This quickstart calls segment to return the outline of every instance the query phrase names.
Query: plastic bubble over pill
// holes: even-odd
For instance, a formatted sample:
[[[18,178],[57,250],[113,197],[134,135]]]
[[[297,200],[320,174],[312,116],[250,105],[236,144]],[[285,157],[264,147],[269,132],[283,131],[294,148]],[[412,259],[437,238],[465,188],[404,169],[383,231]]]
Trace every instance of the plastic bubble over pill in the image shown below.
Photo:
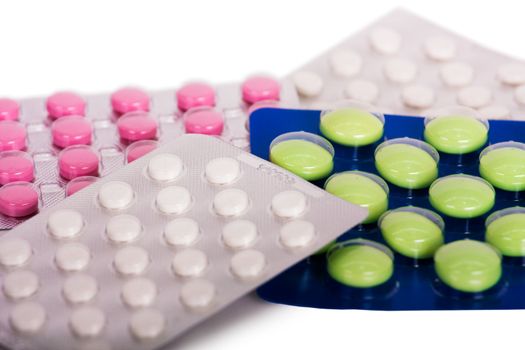
[[[131,317],[129,325],[132,335],[139,340],[146,340],[153,339],[158,337],[164,332],[167,322],[165,317],[160,311],[153,309],[141,309],[143,310],[136,311]]]
[[[61,209],[53,212],[49,215],[47,222],[47,227],[48,231],[54,238],[61,239],[70,239],[80,234],[84,227],[84,221],[83,217],[81,213],[75,210],[71,209]]]
[[[315,237],[315,229],[314,225],[310,222],[305,220],[296,220],[288,222],[281,227],[279,237],[281,242],[286,248],[293,249],[298,249],[306,247],[310,245],[314,241]]]
[[[264,254],[257,250],[250,249],[248,250],[243,250],[237,253],[231,258],[230,263],[230,267],[233,274],[239,279],[247,281],[256,279],[262,275],[267,264],[266,258]]]
[[[21,123],[14,121],[8,120],[0,121],[0,151],[17,150],[22,150],[26,148],[27,134],[25,127]]]
[[[196,279],[187,282],[183,284],[181,288],[180,293],[181,302],[188,308],[194,310],[200,310],[204,309],[208,307],[212,304],[217,292],[214,284],[209,281],[201,279]]]
[[[525,105],[525,85],[519,85],[515,90],[515,91],[514,95],[517,102],[522,105]]]
[[[39,278],[34,272],[25,270],[20,270],[11,272],[4,276],[3,283],[3,288],[4,294],[8,297],[12,299],[18,299],[27,298],[35,294],[39,287]]]
[[[227,157],[221,157],[211,160],[206,166],[205,171],[205,175],[208,181],[213,184],[218,185],[224,185],[229,184],[235,181],[240,175],[241,169],[239,161],[233,158]]]
[[[402,84],[412,82],[415,78],[417,74],[418,69],[416,64],[408,59],[400,58],[393,58],[386,61],[383,68],[385,76],[392,82]]]
[[[317,96],[322,92],[324,84],[322,78],[319,74],[309,71],[298,71],[292,75],[292,80],[298,93],[305,97],[313,97]]]
[[[57,250],[55,257],[55,262],[58,268],[64,271],[70,272],[73,271],[80,271],[86,269],[91,259],[90,249],[84,244],[75,242],[62,245]]]
[[[67,180],[71,180],[77,177],[84,176],[97,176],[99,169],[99,156],[91,147],[84,145],[73,145],[64,149],[59,153],[58,160],[58,164],[60,176]]]
[[[58,119],[54,121],[51,127],[51,131],[54,145],[58,147],[63,148],[74,145],[87,145],[91,143],[92,135],[92,126],[89,120],[88,120],[82,116],[68,116],[70,117]]]
[[[379,95],[379,89],[377,85],[373,82],[368,80],[361,79],[353,80],[346,85],[343,92],[346,97],[351,99],[364,102],[369,103],[376,101]]]
[[[185,249],[175,254],[171,266],[174,273],[179,276],[184,277],[196,277],[202,274],[208,265],[208,258],[205,253],[199,250],[195,249]]]
[[[158,147],[158,142],[154,140],[140,140],[133,143],[126,147],[126,159],[127,163],[130,163],[154,150]]]
[[[235,220],[228,223],[223,227],[222,234],[222,239],[225,245],[233,249],[244,249],[252,246],[255,242],[258,236],[257,226],[252,221],[246,220]]]
[[[419,109],[428,108],[434,104],[435,100],[435,94],[433,89],[429,87],[422,85],[411,85],[406,87],[402,91],[402,97],[404,104],[409,107]]]
[[[144,91],[140,89],[132,87],[126,87],[118,90],[111,94],[111,104],[114,111],[118,114],[124,114],[129,112],[138,111],[149,111],[149,98],[148,94]]]
[[[129,306],[134,308],[151,306],[155,300],[157,296],[158,292],[156,284],[152,280],[145,278],[138,277],[130,280],[125,283],[122,288],[122,300]]]
[[[370,43],[373,49],[380,54],[389,55],[397,53],[400,49],[402,42],[402,36],[396,31],[390,28],[384,27],[379,27],[372,30],[369,36]]]
[[[101,334],[106,324],[106,317],[103,311],[97,307],[91,306],[84,306],[74,310],[71,314],[69,323],[72,330],[75,335],[82,338],[95,337]]]
[[[461,87],[466,86],[471,83],[474,77],[474,70],[470,64],[462,62],[451,62],[445,64],[441,67],[440,74],[441,78],[445,84],[451,87]]]
[[[9,318],[12,328],[16,331],[23,334],[28,334],[35,333],[42,329],[46,321],[46,310],[38,303],[29,301],[27,302],[19,303],[15,305],[10,312]]]
[[[128,112],[118,119],[117,124],[117,128],[121,139],[127,142],[132,142],[140,140],[148,140],[155,139],[157,134],[158,124],[156,120],[147,112],[141,111],[135,111],[131,112]]]
[[[198,239],[200,235],[200,231],[198,223],[194,220],[189,218],[176,218],[167,223],[164,230],[164,238],[167,244],[174,246],[190,246],[194,244]]]
[[[126,208],[131,205],[134,197],[134,191],[128,183],[120,181],[111,181],[103,184],[100,188],[98,194],[98,201],[102,207],[111,210],[121,210]]]
[[[270,77],[264,76],[254,76],[247,79],[242,83],[241,90],[243,99],[246,103],[251,104],[261,101],[267,100],[271,100],[278,101],[280,98],[281,87],[278,81]]]
[[[86,103],[84,99],[76,93],[70,92],[57,92],[47,98],[46,103],[46,107],[49,115],[52,119],[56,119],[62,117],[74,115],[78,115],[82,116],[85,115],[85,111]]]
[[[129,246],[120,249],[116,252],[113,263],[116,271],[124,275],[139,275],[143,273],[147,268],[150,262],[149,254],[144,248],[135,246]]]
[[[510,85],[520,85],[525,83],[525,64],[519,63],[507,63],[499,67],[497,71],[497,75],[501,82]]]
[[[344,77],[350,77],[354,76],[360,72],[362,68],[362,59],[359,54],[352,50],[347,49],[344,49],[333,52],[329,59],[331,67],[334,73],[339,76]]]
[[[249,205],[249,198],[247,193],[240,189],[233,188],[227,189],[221,191],[216,194],[213,200],[213,207],[215,211],[218,215],[228,217],[241,215],[243,213],[248,209]]]
[[[183,171],[184,167],[182,160],[177,155],[166,153],[161,153],[163,154],[158,154],[151,158],[148,164],[147,169],[148,175],[153,179],[157,181],[163,182],[172,181],[176,179],[180,176]]]
[[[38,211],[39,201],[39,195],[33,183],[22,181],[15,182],[9,183],[0,188],[0,213],[6,216],[18,218],[21,217],[25,217],[34,214]]]
[[[199,107],[188,110],[184,113],[183,118],[184,126],[186,133],[202,134],[207,135],[221,135],[224,129],[224,116],[222,112],[210,107]]]
[[[299,216],[304,213],[307,207],[307,199],[305,195],[301,192],[294,190],[287,190],[289,191],[284,191],[277,194],[272,198],[271,205],[272,210],[274,214],[280,217],[287,218],[291,218]]]
[[[62,288],[62,292],[64,297],[66,301],[73,304],[84,303],[88,302],[95,298],[95,297],[98,292],[98,285],[97,280],[93,277],[89,275],[85,274],[76,274],[69,277],[65,280]]]
[[[18,120],[19,118],[20,107],[17,101],[14,100],[9,98],[0,98],[0,120]]]
[[[457,48],[456,44],[454,40],[447,37],[441,36],[434,36],[426,39],[424,43],[424,48],[425,52],[428,57],[437,61],[446,61],[452,59],[456,56],[457,52]]]
[[[30,259],[32,254],[32,250],[31,246],[28,241],[20,238],[2,238],[0,241],[0,264],[5,267],[13,267],[25,265]]]
[[[142,230],[142,226],[140,220],[135,216],[127,214],[122,214],[115,216],[111,217],[106,225],[106,234],[109,240],[115,243],[128,243],[133,241],[137,239],[140,234]]]
[[[4,185],[13,182],[20,181],[24,181],[28,182],[33,181],[35,170],[33,161],[31,157],[28,153],[20,151],[5,151],[0,153],[0,185]]]
[[[191,108],[206,106],[211,107],[215,106],[215,91],[213,87],[207,84],[198,82],[189,83],[180,88],[176,93],[177,103],[178,107],[181,111],[185,111]]]
[[[171,215],[173,214],[177,215],[186,212],[190,208],[192,201],[192,197],[190,192],[186,188],[179,186],[171,186],[163,188],[159,191],[156,197],[155,203],[158,210],[165,214]]]
[[[487,105],[491,102],[492,98],[492,94],[491,90],[483,86],[471,86],[461,89],[458,93],[457,98],[459,103],[465,106],[472,108],[479,108],[483,107]]]

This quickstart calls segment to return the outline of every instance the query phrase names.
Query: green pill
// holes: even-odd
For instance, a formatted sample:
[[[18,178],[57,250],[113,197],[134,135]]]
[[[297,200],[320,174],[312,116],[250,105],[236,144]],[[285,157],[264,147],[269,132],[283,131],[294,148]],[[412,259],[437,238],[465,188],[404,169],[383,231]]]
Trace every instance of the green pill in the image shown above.
[[[426,143],[416,139],[406,138],[400,138],[387,141],[378,146],[375,152],[375,165],[380,175],[389,182],[400,187],[410,189],[420,189],[428,187],[438,176],[438,167],[439,157],[438,153],[433,147]]]
[[[328,112],[321,116],[320,125],[320,130],[323,135],[330,140],[339,144],[347,146],[363,146],[371,144],[377,141],[383,136],[384,120],[382,116],[373,114],[364,110],[352,107],[348,107]]]
[[[451,115],[447,116],[441,116],[427,121],[425,127],[424,136],[425,140],[441,152],[451,154],[463,154],[472,152],[477,150],[487,142],[488,134],[488,124],[471,116],[463,115]]]
[[[525,144],[516,142],[502,142],[488,147],[481,153],[479,163],[479,169],[481,176],[491,183],[494,186],[500,189],[508,191],[521,191],[525,190]]]
[[[443,231],[444,227],[444,223],[441,217],[433,212],[422,208],[414,207],[401,207],[386,213],[379,219],[379,226],[384,239],[393,250],[406,257],[418,259],[423,259],[432,257],[437,249],[443,245],[444,241]]]
[[[373,174],[357,171],[348,171],[332,175],[326,182],[325,187],[326,191],[349,202],[360,206],[368,210],[368,217],[362,222],[366,224],[374,222],[388,209],[388,186],[381,178]]]
[[[458,175],[451,175],[438,179],[432,184],[429,190],[429,199],[432,206],[442,213],[451,217],[467,219],[477,217],[482,215],[489,211],[494,205],[495,199],[495,190],[488,182],[479,177],[460,174]]]
[[[332,248],[328,253],[327,262],[327,267],[329,275],[338,282],[350,287],[365,288],[375,287],[384,283],[389,280],[393,273],[394,266],[393,261],[393,254],[387,247],[372,241],[361,239],[356,239],[339,243]]]
[[[472,240],[460,240],[442,246],[435,254],[434,259],[436,272],[441,281],[450,287],[463,292],[467,292],[471,293],[482,292],[492,287],[499,281],[502,272],[501,257],[497,251],[491,246],[483,242]]]
[[[498,249],[503,255],[511,257],[525,257],[525,208],[521,207],[514,207],[501,210],[494,213],[487,218],[486,225],[486,241]]]
[[[325,139],[317,135],[305,132],[293,132],[281,135],[272,142],[270,148],[270,158],[271,162],[284,168],[306,180],[312,181],[324,178],[330,174],[333,168],[333,161],[334,151],[332,145]]]

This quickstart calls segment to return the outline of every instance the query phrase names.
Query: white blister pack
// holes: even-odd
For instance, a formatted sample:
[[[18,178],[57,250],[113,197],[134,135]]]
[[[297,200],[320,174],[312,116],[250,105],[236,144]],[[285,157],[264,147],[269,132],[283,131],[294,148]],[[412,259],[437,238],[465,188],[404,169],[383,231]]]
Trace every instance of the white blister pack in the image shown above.
[[[299,69],[290,76],[299,94],[302,106],[317,109],[325,109],[344,104],[347,99],[371,105],[388,114],[405,115],[422,115],[426,111],[458,105],[477,110],[482,117],[494,119],[525,119],[525,63],[483,47],[404,10],[395,10]]]
[[[199,135],[183,135],[38,214],[0,237],[0,310],[0,342],[12,349],[99,349],[155,349],[173,340],[177,335],[221,309],[298,261],[313,253],[364,219],[367,211],[338,198],[272,164],[214,137]]]

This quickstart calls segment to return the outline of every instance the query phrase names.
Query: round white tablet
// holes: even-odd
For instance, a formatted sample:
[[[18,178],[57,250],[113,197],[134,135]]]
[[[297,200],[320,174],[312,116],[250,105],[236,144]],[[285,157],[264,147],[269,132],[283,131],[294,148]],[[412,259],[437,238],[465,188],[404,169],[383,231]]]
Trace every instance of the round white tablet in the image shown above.
[[[262,252],[255,250],[249,249],[251,250],[244,250],[237,253],[231,258],[230,263],[230,267],[233,274],[240,279],[246,281],[255,279],[261,276],[266,266],[266,257]]]
[[[118,181],[111,181],[102,185],[99,190],[98,196],[98,200],[101,206],[107,209],[112,210],[121,210],[126,208],[131,205],[134,197],[134,192],[130,185],[124,182]]]
[[[466,86],[471,83],[474,77],[474,70],[471,65],[461,62],[451,62],[443,65],[440,70],[440,75],[442,79],[445,84],[451,87],[459,87]]]
[[[161,312],[154,309],[143,309],[135,312],[132,316],[129,324],[131,333],[139,340],[147,340],[155,338],[162,334],[166,326],[166,318]]]
[[[12,238],[4,238],[0,239],[0,264],[6,267],[12,267],[19,266],[23,265],[27,263],[31,257],[32,253],[31,245],[25,240],[20,238]]]
[[[420,109],[424,108],[428,108],[432,106],[435,100],[435,94],[433,90],[429,87],[422,85],[412,85],[405,87],[402,91],[402,97],[403,103],[409,107]]]
[[[511,114],[510,109],[507,107],[502,105],[498,105],[492,104],[494,105],[489,105],[478,110],[479,114],[485,119],[506,119],[510,118]]]
[[[215,211],[218,215],[228,217],[235,216],[239,215],[243,213],[248,209],[249,203],[249,199],[248,195],[245,191],[238,189],[232,188],[223,190],[216,194],[213,201],[213,207]]]
[[[15,305],[12,309],[10,313],[10,323],[14,330],[20,333],[24,334],[35,333],[39,331],[44,325],[46,320],[46,313],[44,308],[39,304],[35,302],[24,302]]]
[[[62,290],[65,300],[73,304],[81,303],[85,303],[91,301],[95,297],[98,292],[98,284],[95,278],[89,275],[83,274],[75,274],[65,280]]]
[[[472,108],[479,108],[483,107],[487,105],[491,102],[492,98],[492,94],[491,90],[485,87],[481,86],[470,86],[462,89],[458,92],[457,98],[459,103],[465,106]]]
[[[47,223],[47,227],[49,232],[54,238],[61,239],[69,239],[79,235],[83,228],[84,224],[82,214],[75,210],[69,209],[63,209],[52,212],[49,216]]]
[[[189,218],[177,218],[167,223],[164,230],[164,238],[167,244],[174,246],[190,246],[194,244],[198,239],[200,235],[200,231],[198,223],[194,220]]]
[[[206,179],[211,183],[215,185],[224,185],[233,183],[240,176],[241,170],[239,161],[233,158],[227,157],[222,157],[220,158],[216,158],[212,160],[206,165],[205,172]]]
[[[452,59],[456,56],[457,51],[457,47],[455,41],[447,37],[439,36],[434,36],[426,39],[424,43],[424,49],[427,56],[432,59],[439,61],[444,61]]]
[[[348,83],[343,92],[347,98],[369,103],[371,103],[377,100],[379,93],[379,89],[377,85],[373,82],[368,80],[361,79],[357,79]]]
[[[517,102],[523,105],[525,105],[525,85],[519,85],[515,90],[515,98]]]
[[[164,188],[159,191],[156,197],[156,205],[159,211],[165,214],[173,214],[177,215],[182,213],[188,210],[192,202],[192,197],[190,192],[186,188],[179,186],[170,186]]]
[[[64,271],[70,272],[74,271],[78,271],[86,269],[90,261],[91,257],[90,250],[86,245],[79,243],[69,243],[60,246],[57,250],[55,256],[55,262],[58,268]]]
[[[140,247],[130,246],[119,249],[116,253],[114,259],[114,264],[116,271],[124,275],[138,275],[144,272],[148,266],[150,261],[148,252],[144,249]]]
[[[4,294],[8,297],[12,299],[20,299],[29,297],[35,294],[39,287],[39,281],[38,277],[34,272],[30,271],[21,270],[19,271],[14,271],[7,274],[4,278],[3,284],[3,288]]]
[[[228,223],[223,227],[222,234],[222,239],[225,245],[233,249],[244,249],[253,245],[258,237],[257,227],[252,221],[246,220],[235,220]]]
[[[360,55],[354,51],[347,49],[342,49],[332,53],[329,59],[331,67],[334,73],[339,76],[344,77],[351,77],[359,73],[362,67],[362,59]]]
[[[129,306],[134,308],[150,306],[154,302],[156,297],[158,293],[156,284],[149,279],[145,278],[135,278],[128,281],[123,285],[122,290],[122,298],[125,303]]]
[[[296,89],[299,94],[305,97],[313,97],[317,96],[322,92],[323,86],[323,81],[320,75],[310,71],[299,71],[293,74],[292,79]]]
[[[204,271],[208,265],[208,259],[205,253],[199,250],[193,249],[187,249],[176,253],[173,259],[171,264],[173,272],[178,275],[182,277],[195,277],[201,275]]]
[[[509,85],[519,85],[525,83],[525,64],[517,63],[509,63],[499,67],[497,73],[499,79],[502,82]]]
[[[184,305],[190,309],[195,310],[200,310],[204,309],[208,307],[212,304],[216,294],[216,289],[213,283],[206,280],[200,279],[195,279],[187,282],[183,284],[180,290],[180,295],[181,301]]]
[[[111,217],[106,225],[106,234],[109,240],[115,243],[128,243],[133,241],[137,239],[140,234],[142,230],[142,226],[140,220],[135,216],[127,214],[122,214],[115,216]]]
[[[162,153],[154,156],[150,160],[147,167],[148,176],[157,181],[162,182],[172,181],[178,178],[182,173],[184,168],[182,160],[177,156],[173,154],[166,153]]]
[[[414,80],[416,76],[418,68],[415,63],[407,59],[401,58],[391,58],[385,62],[383,69],[385,76],[392,82],[401,84],[408,83]]]
[[[282,226],[280,232],[280,242],[286,247],[292,249],[298,249],[306,247],[314,241],[315,237],[315,229],[314,225],[310,222],[303,220],[297,220],[286,223]]]
[[[372,30],[369,36],[370,43],[373,49],[379,53],[382,54],[388,55],[397,53],[400,49],[402,41],[402,36],[396,31],[392,29],[384,27],[379,27]]]
[[[294,190],[289,190],[278,193],[272,199],[271,204],[271,208],[274,214],[280,217],[287,218],[291,218],[299,216],[305,212],[307,207],[307,199],[305,195],[301,192]]]
[[[70,317],[70,326],[74,334],[81,338],[92,337],[98,336],[102,332],[104,328],[106,323],[106,319],[105,315],[103,311],[96,307],[90,306],[85,306],[77,309],[73,311]]]

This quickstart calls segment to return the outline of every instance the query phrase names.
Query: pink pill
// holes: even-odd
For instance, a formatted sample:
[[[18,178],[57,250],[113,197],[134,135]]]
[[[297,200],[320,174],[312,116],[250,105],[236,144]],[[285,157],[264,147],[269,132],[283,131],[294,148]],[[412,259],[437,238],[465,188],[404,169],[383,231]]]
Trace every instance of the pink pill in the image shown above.
[[[137,141],[129,145],[126,149],[126,157],[128,164],[139,158],[152,151],[158,147],[157,141],[149,140],[140,140],[142,141]]]
[[[93,176],[82,176],[74,179],[67,183],[66,188],[66,196],[70,196],[88,186],[92,184],[98,180],[98,178]]]
[[[185,85],[178,90],[176,94],[178,107],[181,111],[185,111],[191,108],[205,106],[211,107],[215,106],[215,92],[214,88],[207,84],[201,83],[190,83]]]
[[[116,91],[111,95],[111,104],[114,111],[118,114],[123,114],[134,111],[149,111],[149,104],[150,100],[148,94],[142,90],[137,88],[127,87],[128,88],[123,88]]]
[[[13,150],[22,150],[26,148],[26,136],[27,136],[25,127],[21,124],[17,122],[13,121],[6,121],[0,121],[0,151]]]
[[[208,107],[201,107],[187,111],[183,116],[186,133],[190,133],[212,135],[219,135],[222,133],[224,126],[224,119],[222,113]]]
[[[280,92],[280,84],[274,79],[268,77],[260,76],[255,76],[245,80],[242,86],[242,94],[244,101],[250,104],[260,101],[267,100],[279,100]]]
[[[38,210],[38,194],[32,184],[27,182],[13,182],[0,188],[0,213],[7,216],[14,217],[24,217],[36,213]]]
[[[6,151],[0,153],[0,185],[4,185],[11,182],[22,181],[31,182],[34,178],[34,165],[32,159],[27,153],[19,151]]]
[[[157,132],[157,121],[146,112],[136,111],[138,112],[129,112],[122,116],[117,122],[117,126],[120,137],[124,140],[132,142],[140,140],[155,139]]]
[[[53,119],[60,118],[66,116],[77,115],[84,116],[86,104],[84,99],[77,94],[70,92],[58,92],[48,97],[46,102],[46,106],[49,116]]]
[[[89,146],[81,145],[74,146],[71,146],[63,150],[59,154],[58,161],[59,171],[61,176],[66,179],[69,180],[82,176],[94,176],[98,175],[99,159],[97,155]]]
[[[14,100],[6,98],[0,98],[0,120],[18,120],[19,118],[19,112],[20,108],[18,102]]]
[[[53,144],[61,148],[64,148],[73,145],[87,145],[91,143],[92,133],[92,127],[90,122],[81,116],[69,116],[71,117],[58,119],[53,122],[51,129]]]

